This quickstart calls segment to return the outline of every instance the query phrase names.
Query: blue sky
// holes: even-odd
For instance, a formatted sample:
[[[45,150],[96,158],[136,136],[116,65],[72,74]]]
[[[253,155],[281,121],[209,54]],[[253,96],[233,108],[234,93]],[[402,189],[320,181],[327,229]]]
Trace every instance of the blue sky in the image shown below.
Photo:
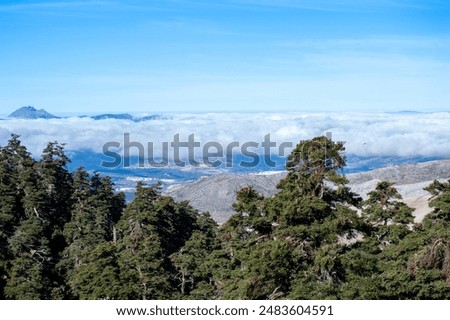
[[[0,1],[0,113],[9,113],[24,105],[32,105],[54,113],[144,112],[289,111],[450,111],[450,2],[427,0],[279,0],[223,0],[219,1],[185,0],[159,1]]]

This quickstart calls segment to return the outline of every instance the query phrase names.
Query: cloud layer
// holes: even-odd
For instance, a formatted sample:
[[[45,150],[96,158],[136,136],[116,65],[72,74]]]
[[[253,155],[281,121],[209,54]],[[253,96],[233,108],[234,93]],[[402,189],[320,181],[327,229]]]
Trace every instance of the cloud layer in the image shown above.
[[[147,146],[148,142],[153,142],[156,158],[160,153],[162,142],[172,142],[178,133],[181,141],[187,141],[189,135],[193,133],[196,141],[202,144],[212,141],[219,142],[224,147],[234,141],[238,141],[241,145],[246,142],[251,141],[262,144],[265,135],[270,134],[271,140],[280,144],[284,142],[291,142],[295,145],[298,141],[331,132],[334,140],[346,141],[346,149],[348,154],[364,157],[379,156],[388,156],[411,157],[417,156],[434,157],[450,157],[450,113],[405,113],[265,113],[249,114],[227,113],[195,114],[173,114],[166,120],[154,120],[137,123],[126,120],[95,120],[88,118],[74,118],[43,120],[23,120],[9,119],[0,121],[0,145],[4,145],[12,133],[20,134],[23,144],[37,157],[49,141],[58,141],[66,144],[66,150],[90,150],[101,154],[103,145],[108,142],[119,142],[123,147],[124,133],[130,133],[130,141],[135,141]],[[273,148],[273,152],[279,151]]]

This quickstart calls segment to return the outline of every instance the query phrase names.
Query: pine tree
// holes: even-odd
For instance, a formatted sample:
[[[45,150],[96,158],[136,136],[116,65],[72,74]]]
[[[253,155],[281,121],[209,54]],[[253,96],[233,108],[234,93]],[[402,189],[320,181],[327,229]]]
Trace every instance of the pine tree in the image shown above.
[[[414,218],[412,214],[414,210],[401,201],[402,197],[401,196],[391,182],[383,181],[384,182],[379,182],[374,190],[368,193],[368,199],[363,202],[364,208],[363,213],[367,218],[368,222],[372,224],[375,234],[380,242],[385,245],[393,243],[397,243],[410,232],[408,225],[414,223]]]
[[[53,238],[59,243],[63,243],[62,231],[64,224],[70,220],[70,214],[72,187],[72,178],[67,168],[70,159],[66,155],[64,149],[64,145],[57,142],[50,142],[44,150],[40,160],[37,165],[37,169],[39,176],[40,187],[46,192],[46,211],[54,230]]]
[[[253,187],[244,187],[236,193],[236,202],[232,205],[241,222],[245,224],[240,227],[251,230],[260,235],[269,234],[272,230],[272,222],[267,215],[265,208],[265,199],[262,195],[258,194]]]
[[[211,217],[209,213],[204,213],[197,218],[196,227],[190,237],[181,248],[170,257],[175,269],[175,277],[182,295],[187,296],[191,299],[209,299],[214,293],[214,284],[211,282],[212,278],[212,273],[208,266],[207,256],[214,250],[218,248],[217,229],[217,225]]]
[[[363,238],[352,245],[350,250],[343,253],[340,260],[345,271],[346,276],[345,283],[342,284],[338,295],[340,299],[363,299],[367,300],[382,299],[385,295],[385,288],[382,280],[383,266],[381,262],[383,252],[382,251],[378,240],[370,236],[370,233],[365,233]]]
[[[394,274],[395,270],[400,270],[402,277],[398,277],[394,278],[394,284],[398,283],[402,280],[402,286],[406,287],[404,291],[396,294],[401,297],[413,297],[417,299],[450,299],[450,230],[450,181],[446,182],[435,181],[425,189],[430,192],[432,196],[429,203],[433,210],[423,219],[422,223],[416,226],[416,231],[407,237],[399,244],[397,248],[393,247],[389,257],[390,258],[396,257],[398,261],[404,262],[403,265],[395,265],[390,268]],[[404,254],[398,257],[394,256],[396,252],[400,252]],[[398,293],[392,290],[394,294]]]
[[[6,146],[0,148],[0,219],[0,299],[4,298],[5,279],[7,279],[7,275],[9,268],[9,263],[11,256],[8,247],[8,238],[12,236],[15,228],[18,224],[22,214],[22,210],[20,204],[20,196],[18,192],[17,180],[18,181],[17,163],[14,159],[14,155],[18,151],[14,151],[20,143],[17,135],[13,135]]]
[[[271,214],[279,225],[276,231],[276,236],[284,238],[289,244],[296,261],[295,271],[291,284],[289,297],[294,299],[317,298],[336,298],[339,292],[340,287],[346,280],[347,275],[342,265],[341,257],[346,251],[350,250],[352,241],[364,228],[364,223],[358,216],[356,210],[360,206],[361,197],[351,192],[346,185],[348,181],[340,172],[346,163],[343,155],[344,149],[342,143],[336,143],[325,137],[318,137],[311,140],[300,142],[293,151],[287,162],[288,176],[279,183],[280,192],[271,199],[269,206]],[[303,288],[311,288],[307,296]]]
[[[392,185],[384,184],[381,188],[383,192],[380,192],[379,188],[372,193],[373,198],[379,198],[376,202],[385,204],[380,210],[379,204],[375,206],[375,222],[382,231],[381,238],[379,229],[375,229],[378,239],[395,239],[388,241],[382,241],[382,250],[378,256],[380,273],[377,280],[381,286],[378,298],[385,299],[446,299],[450,298],[449,270],[450,266],[448,262],[450,258],[450,242],[449,223],[446,219],[445,210],[445,205],[448,194],[448,186],[444,183],[435,182],[426,188],[433,196],[433,200],[429,201],[434,210],[424,218],[422,222],[414,225],[413,229],[406,232],[400,232],[391,233],[391,226],[397,227],[413,222],[409,214],[412,210],[399,210],[404,205],[396,203],[392,205],[389,195],[396,194],[395,190],[390,189]],[[381,209],[392,211],[382,213]],[[401,214],[398,219],[395,214]],[[400,197],[394,195],[394,199]]]
[[[1,187],[9,190],[5,190],[5,200],[10,198],[14,194],[14,204],[5,204],[4,209],[9,210],[10,224],[13,220],[14,228],[7,224],[1,229],[7,232],[7,239],[3,238],[2,252],[6,249],[9,254],[6,261],[12,267],[2,279],[6,279],[6,296],[19,299],[30,298],[48,298],[52,292],[53,278],[51,270],[52,260],[46,237],[46,233],[49,227],[43,204],[45,200],[44,195],[38,184],[38,177],[36,171],[36,162],[32,159],[30,154],[20,142],[18,135],[12,135],[6,147],[2,149],[2,166],[9,175],[2,180]],[[24,286],[26,282],[34,283],[36,285]],[[44,287],[40,287],[39,283],[43,283]]]
[[[305,287],[326,289],[325,297],[336,297],[340,285],[345,282],[346,276],[340,257],[351,247],[347,243],[363,230],[365,224],[358,216],[356,210],[362,200],[346,186],[348,180],[339,173],[346,161],[342,154],[344,149],[342,144],[334,142],[325,137],[318,137],[311,140],[301,141],[292,152],[286,165],[289,174],[278,185],[279,192],[271,198],[265,198],[259,195],[251,188],[244,188],[237,193],[237,202],[233,205],[237,212],[221,229],[222,247],[210,255],[220,257],[221,267],[227,272],[216,272],[216,283],[224,283],[219,289],[219,297],[238,299],[248,299],[313,298],[315,293],[320,294],[319,290],[307,293],[299,289]]]
[[[11,253],[11,269],[8,275],[5,292],[7,297],[18,299],[45,299],[61,297],[60,292],[61,283],[55,271],[54,267],[58,259],[58,253],[53,250],[52,237],[54,230],[51,217],[47,205],[48,198],[47,193],[43,190],[37,164],[31,157],[24,147],[20,146],[20,142],[13,135],[10,151],[16,171],[17,184],[16,188],[20,201],[19,211],[21,216],[20,221],[12,236],[8,239],[8,247]]]
[[[105,262],[111,262],[111,267],[115,268],[114,243],[114,227],[120,217],[125,204],[123,192],[115,195],[112,182],[109,177],[102,178],[96,173],[89,180],[89,175],[83,168],[79,168],[74,175],[71,220],[64,226],[64,234],[67,245],[63,253],[63,257],[58,267],[65,273],[66,280],[71,290],[71,296],[100,299],[111,298],[112,291],[106,287],[101,287],[108,290],[104,292],[99,288],[94,288],[86,280],[88,274],[92,281],[98,283],[104,275],[101,271],[96,276],[93,270],[101,270],[106,267]],[[112,255],[108,260],[106,252]]]
[[[118,299],[125,299],[129,297],[122,295],[122,284],[120,280],[120,272],[117,260],[117,252],[115,243],[105,241],[92,246],[90,250],[83,252],[83,261],[79,263],[73,273],[67,279],[67,284],[71,289],[74,296],[79,299],[101,299],[105,300]]]
[[[446,182],[440,182],[435,179],[426,189],[432,196],[430,200],[430,206],[433,207],[433,210],[426,220],[431,221],[450,221],[450,179]]]
[[[48,240],[45,235],[48,226],[46,221],[37,215],[31,215],[20,223],[14,234],[9,240],[9,247],[13,256],[11,263],[11,267],[5,289],[5,294],[7,298],[14,299],[48,299],[52,298],[52,289],[54,285],[52,282],[52,274],[53,262]]]
[[[117,245],[118,253],[118,264],[120,269],[121,285],[122,283],[120,296],[127,299],[167,299],[171,297],[174,292],[170,282],[170,274],[165,268],[165,258],[163,247],[158,230],[158,218],[155,213],[159,200],[160,195],[157,189],[153,187],[145,187],[139,183],[136,188],[136,192],[134,201],[128,205],[122,217],[117,226],[118,232],[118,241]]]
[[[412,234],[413,210],[401,201],[401,196],[391,182],[383,181],[377,184],[375,190],[368,193],[368,199],[363,202],[362,214],[366,221],[367,225],[363,239],[354,244],[351,250],[345,253],[342,259],[347,276],[346,283],[342,286],[341,297],[348,299],[370,299],[391,298],[396,295],[400,297],[409,298],[413,297],[405,293],[407,289],[402,293],[399,289],[407,284],[410,276],[406,269],[405,264],[409,256],[408,250],[398,250],[400,245],[408,242],[408,235]],[[394,254],[396,258],[392,259]]]

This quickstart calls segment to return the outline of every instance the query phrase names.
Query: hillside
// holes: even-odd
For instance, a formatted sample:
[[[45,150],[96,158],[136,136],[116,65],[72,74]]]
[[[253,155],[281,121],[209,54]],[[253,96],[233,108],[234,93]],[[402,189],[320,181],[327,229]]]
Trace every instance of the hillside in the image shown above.
[[[233,212],[232,204],[235,200],[235,194],[241,187],[252,186],[260,193],[264,195],[272,195],[276,193],[276,184],[284,177],[285,173],[270,174],[221,174],[203,178],[195,182],[179,185],[168,190],[168,194],[179,200],[188,200],[196,208],[202,211],[209,211],[215,220],[222,223],[228,219]],[[347,175],[352,190],[365,197],[368,192],[374,189],[378,181],[386,180],[395,182],[397,188],[407,204],[416,209],[414,213],[416,220],[420,220],[429,210],[427,202],[429,195],[423,188],[431,183],[434,179],[445,180],[450,178],[450,159],[414,164],[388,167],[366,172],[351,174]]]

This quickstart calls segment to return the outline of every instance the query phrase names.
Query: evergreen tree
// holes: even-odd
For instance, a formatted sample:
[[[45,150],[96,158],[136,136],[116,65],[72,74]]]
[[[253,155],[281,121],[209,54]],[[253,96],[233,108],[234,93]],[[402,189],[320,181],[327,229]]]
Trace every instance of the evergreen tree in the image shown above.
[[[450,189],[446,183],[434,182],[427,189],[434,196],[430,203],[433,208],[432,212],[425,217],[421,223],[414,225],[414,228],[403,236],[403,232],[394,234],[395,241],[384,241],[382,251],[379,255],[380,274],[377,282],[382,285],[378,299],[446,299],[450,298],[449,270],[450,266],[448,262],[450,258],[450,244],[449,222],[445,213],[446,203]],[[396,219],[394,214],[377,212],[377,217],[382,217],[381,226],[385,225],[384,221],[388,215],[387,226],[403,224],[412,220],[409,216],[403,213],[409,211],[396,209],[394,213],[400,212],[400,219]],[[385,195],[379,199],[386,199]],[[403,237],[396,237],[399,233]],[[383,188],[385,194],[387,188]],[[388,235],[391,230],[387,229]],[[398,208],[397,204],[394,208]]]
[[[236,201],[233,205],[237,216],[242,223],[241,228],[254,231],[260,235],[269,234],[272,230],[272,222],[267,215],[265,208],[265,198],[256,192],[253,187],[244,187],[236,193]]]
[[[171,260],[175,268],[175,278],[178,284],[180,291],[183,296],[187,296],[191,299],[209,299],[214,293],[214,285],[212,282],[212,272],[209,268],[207,258],[213,250],[218,248],[217,225],[211,217],[209,213],[204,213],[197,218],[196,227],[190,237],[180,249],[171,256]]]
[[[117,260],[117,254],[116,245],[112,242],[108,242],[104,241],[92,246],[90,250],[83,251],[83,261],[78,264],[70,277],[67,278],[67,284],[71,289],[74,296],[79,299],[101,299],[105,300],[118,299],[127,299],[128,297],[123,294],[119,266]]]
[[[427,220],[430,223],[442,221],[450,221],[450,179],[446,182],[440,182],[435,179],[426,189],[432,196],[431,200],[429,204],[434,210],[428,215]]]
[[[409,275],[406,269],[405,264],[411,254],[410,249],[397,251],[401,246],[408,242],[407,236],[412,233],[413,209],[401,201],[401,196],[391,182],[383,181],[377,184],[375,190],[368,193],[368,199],[364,201],[362,213],[368,225],[364,238],[353,246],[352,250],[346,253],[343,258],[345,268],[347,272],[347,280],[342,289],[341,295],[347,299],[370,299],[391,298],[395,295],[406,298],[413,298],[399,291],[408,281]],[[392,254],[396,256],[394,261]]]
[[[53,297],[52,289],[56,286],[52,281],[53,270],[53,262],[49,242],[45,235],[48,226],[46,221],[37,214],[28,217],[20,223],[14,234],[9,240],[9,247],[13,256],[9,273],[5,289],[5,297],[12,299],[49,299]]]
[[[171,297],[174,292],[170,282],[170,274],[165,268],[165,257],[163,247],[157,227],[158,223],[158,219],[155,208],[158,204],[160,195],[157,189],[153,187],[144,187],[140,182],[136,188],[136,192],[134,201],[128,205],[121,219],[118,224],[119,239],[117,244],[118,254],[118,264],[120,269],[121,285],[121,297],[128,299],[167,299]]]
[[[385,245],[393,243],[397,243],[410,232],[408,225],[414,223],[414,218],[412,214],[414,210],[401,201],[402,197],[401,196],[391,182],[382,181],[378,183],[375,189],[368,194],[368,199],[363,202],[364,208],[363,213],[367,218],[368,222],[372,224],[375,234],[380,242]]]
[[[51,223],[54,228],[54,232],[52,236],[55,240],[55,244],[59,243],[63,244],[62,230],[65,223],[70,220],[70,215],[72,187],[72,178],[67,168],[70,159],[65,154],[64,145],[56,142],[50,142],[44,150],[40,160],[37,165],[37,169],[39,176],[40,188],[46,192],[46,211]],[[57,247],[56,250],[61,249]]]
[[[92,270],[101,270],[105,261],[111,262],[114,270],[114,246],[107,245],[114,241],[115,226],[125,206],[124,193],[115,194],[112,183],[109,177],[102,178],[96,172],[90,180],[89,175],[83,168],[79,168],[74,175],[71,220],[64,226],[64,235],[68,245],[65,249],[59,268],[66,276],[72,295],[76,296],[100,299],[111,298],[111,290],[104,286],[93,290],[88,282],[78,278],[90,276],[93,282],[100,282],[104,274],[99,272],[97,276]],[[105,255],[105,251],[112,254],[108,260]],[[104,293],[101,288],[108,289]],[[107,267],[105,270],[111,271]]]
[[[338,297],[341,299],[366,299],[364,300],[380,299],[384,297],[385,288],[382,281],[383,265],[379,262],[382,258],[382,252],[379,241],[375,238],[370,236],[370,233],[366,233],[362,239],[354,243],[349,250],[342,254],[340,260],[345,271],[346,275],[346,281],[341,286]]]
[[[21,162],[19,154],[24,154],[24,148],[20,143],[18,135],[12,135],[6,146],[0,148],[0,236],[0,300],[4,297],[4,289],[10,265],[11,255],[8,249],[8,239],[14,234],[14,230],[23,216],[23,212],[20,201],[20,194],[18,184],[18,169]]]
[[[20,201],[19,211],[21,217],[20,222],[8,242],[9,249],[12,255],[10,260],[11,266],[7,281],[5,292],[7,297],[18,299],[45,299],[61,297],[61,282],[54,268],[58,260],[58,251],[53,249],[62,245],[53,241],[54,227],[53,220],[48,207],[48,194],[42,187],[38,165],[26,150],[13,136],[12,140],[14,143],[11,148],[16,169],[17,189]]]
[[[26,149],[20,142],[18,135],[12,135],[8,145],[2,149],[2,154],[5,160],[4,164],[9,170],[9,179],[14,179],[14,185],[5,184],[5,180],[1,182],[2,188],[6,186],[15,193],[15,203],[14,207],[6,206],[14,218],[14,230],[7,226],[3,229],[9,233],[7,246],[4,240],[2,248],[6,248],[9,253],[9,263],[11,268],[5,277],[6,281],[5,297],[20,299],[37,298],[48,298],[54,294],[54,288],[58,286],[55,282],[52,266],[54,262],[47,238],[47,233],[51,228],[48,221],[44,207],[45,195],[39,187],[39,180],[36,170],[36,163]],[[31,286],[25,286],[28,281]],[[9,192],[5,192],[6,197]]]
[[[344,148],[341,142],[336,143],[325,137],[318,137],[311,140],[300,142],[293,151],[288,159],[287,168],[289,172],[287,177],[279,183],[280,192],[273,197],[270,201],[271,214],[279,224],[275,234],[287,240],[292,253],[296,255],[295,272],[292,277],[289,297],[294,299],[317,298],[336,298],[340,287],[346,280],[347,275],[342,265],[341,257],[346,251],[350,250],[353,239],[364,230],[364,223],[358,216],[356,210],[360,204],[361,198],[352,192],[346,185],[348,181],[340,172],[345,165]],[[305,292],[304,288],[310,288],[309,293]]]
[[[221,249],[212,254],[224,257],[222,267],[226,272],[216,273],[216,283],[225,283],[220,287],[221,297],[239,299],[313,298],[315,294],[321,294],[318,290],[302,293],[301,289],[306,287],[315,288],[322,287],[331,293],[326,297],[335,297],[338,293],[339,285],[345,281],[345,271],[340,260],[340,255],[351,248],[344,242],[355,237],[364,227],[363,221],[359,218],[355,209],[359,206],[361,199],[346,187],[347,179],[341,175],[340,171],[345,164],[345,159],[342,154],[344,150],[343,145],[332,141],[325,137],[318,137],[311,140],[301,141],[292,152],[288,159],[286,167],[288,174],[278,185],[279,192],[271,198],[266,199],[259,195],[251,188],[245,188],[237,193],[237,201],[234,206],[237,211],[224,226],[221,231],[222,243]]]

